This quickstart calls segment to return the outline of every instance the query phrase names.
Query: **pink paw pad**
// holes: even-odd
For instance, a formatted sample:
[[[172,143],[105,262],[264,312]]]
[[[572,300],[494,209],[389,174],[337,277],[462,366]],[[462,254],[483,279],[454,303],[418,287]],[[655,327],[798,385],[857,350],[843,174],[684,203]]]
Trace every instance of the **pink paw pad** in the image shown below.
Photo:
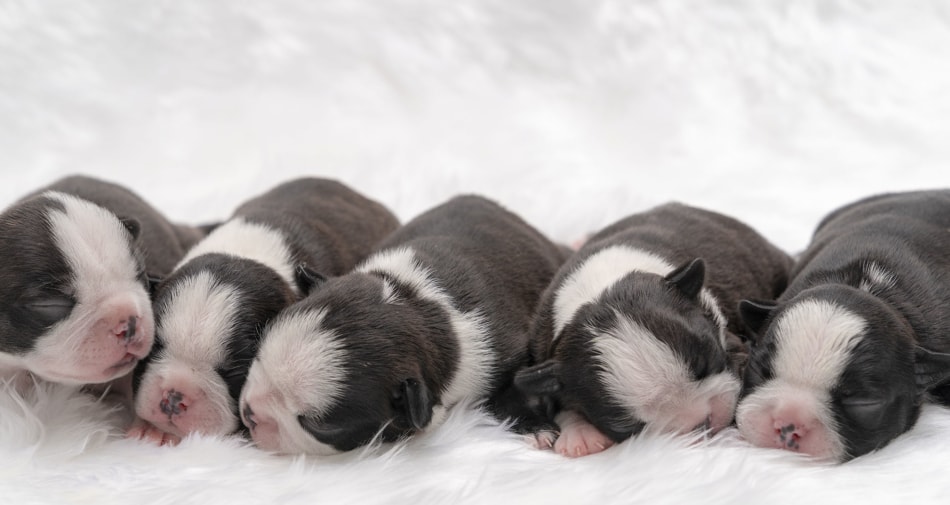
[[[554,450],[565,457],[581,457],[601,452],[612,446],[615,443],[587,421],[577,414],[569,411],[558,415],[557,421],[561,428],[561,433],[554,445]]]
[[[556,441],[558,437],[558,433],[553,431],[546,430],[544,431],[540,431],[536,433],[531,433],[524,435],[526,443],[535,449],[544,450],[553,449]]]

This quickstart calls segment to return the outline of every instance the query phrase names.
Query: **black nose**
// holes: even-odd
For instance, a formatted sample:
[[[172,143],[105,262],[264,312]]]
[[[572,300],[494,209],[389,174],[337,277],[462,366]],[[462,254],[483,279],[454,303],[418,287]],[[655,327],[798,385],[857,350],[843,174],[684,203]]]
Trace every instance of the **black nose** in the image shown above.
[[[128,320],[125,338],[126,341],[131,340],[134,336],[136,331],[137,321],[137,317],[131,315]]]
[[[242,413],[245,423],[249,429],[254,430],[257,425],[253,418],[254,414],[253,410],[251,409],[249,405],[245,405],[243,409]]]

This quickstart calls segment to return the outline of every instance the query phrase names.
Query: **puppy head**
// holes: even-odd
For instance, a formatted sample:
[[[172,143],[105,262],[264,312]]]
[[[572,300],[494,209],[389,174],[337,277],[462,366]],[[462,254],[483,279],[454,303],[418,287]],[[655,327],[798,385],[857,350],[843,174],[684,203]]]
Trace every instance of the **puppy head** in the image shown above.
[[[178,269],[158,287],[155,303],[157,328],[155,349],[136,376],[136,413],[164,431],[181,436],[194,432],[208,435],[225,435],[239,428],[237,401],[251,362],[257,350],[261,331],[268,321],[295,299],[291,287],[275,271],[255,261],[219,254],[206,254],[193,259]]]
[[[376,437],[383,441],[393,441],[426,427],[431,420],[440,389],[423,373],[430,351],[427,342],[434,342],[425,332],[420,310],[439,310],[417,302],[411,307],[400,302],[388,283],[368,274],[350,274],[341,278],[329,280],[322,289],[280,314],[268,327],[241,395],[240,413],[256,444],[263,449],[286,453],[306,453],[326,455],[350,450],[368,443]]]
[[[912,427],[918,417],[921,395],[946,379],[950,366],[939,364],[948,357],[915,348],[913,332],[904,318],[869,292],[843,285],[827,285],[806,290],[782,305],[756,304],[745,301],[740,304],[740,311],[747,326],[756,333],[744,379],[742,398],[737,410],[737,423],[741,434],[754,445],[797,451],[821,459],[842,462],[882,447],[894,438]]]
[[[0,216],[0,285],[0,361],[26,369],[47,380],[68,384],[103,383],[129,373],[140,359],[149,353],[153,339],[153,317],[147,289],[148,283],[141,254],[136,244],[139,231],[139,222],[130,219],[122,220],[110,212],[87,201],[57,192],[48,192],[15,205]]]
[[[731,422],[739,385],[738,380],[730,368],[723,346],[721,317],[703,296],[704,267],[700,259],[674,270],[665,276],[638,272],[630,273],[607,289],[598,299],[579,308],[557,337],[550,361],[520,373],[517,380],[528,393],[551,394],[563,409],[578,411],[605,434],[618,442],[649,426],[662,431],[687,432],[697,429],[719,430]]]

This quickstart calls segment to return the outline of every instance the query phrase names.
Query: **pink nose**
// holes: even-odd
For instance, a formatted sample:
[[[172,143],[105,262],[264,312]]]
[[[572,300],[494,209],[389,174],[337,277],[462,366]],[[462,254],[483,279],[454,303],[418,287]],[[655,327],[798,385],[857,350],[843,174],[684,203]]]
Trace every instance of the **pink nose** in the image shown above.
[[[816,426],[817,421],[810,421],[792,416],[778,416],[772,419],[772,428],[774,435],[772,442],[773,447],[780,449],[785,449],[790,451],[810,453],[814,448],[811,448],[812,442],[820,442],[817,440],[811,440],[813,428]],[[808,446],[808,448],[803,448],[803,446]]]
[[[163,393],[162,398],[159,403],[159,407],[162,413],[170,417],[184,414],[188,409],[188,401],[184,394],[178,391],[172,389],[170,390],[164,390]]]
[[[113,328],[112,333],[117,337],[125,342],[129,342],[135,337],[138,324],[138,317],[134,315],[130,315],[117,323]]]
[[[775,419],[773,424],[775,437],[774,441],[775,447],[789,450],[797,452],[801,450],[801,446],[808,434],[808,430],[802,423],[788,422],[779,419]]]

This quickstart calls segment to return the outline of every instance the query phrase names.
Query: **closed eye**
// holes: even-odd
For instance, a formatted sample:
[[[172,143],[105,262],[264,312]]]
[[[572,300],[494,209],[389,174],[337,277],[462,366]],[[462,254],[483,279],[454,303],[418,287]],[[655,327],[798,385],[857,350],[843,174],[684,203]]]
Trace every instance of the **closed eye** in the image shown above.
[[[881,399],[865,397],[851,397],[841,400],[841,404],[848,416],[863,426],[868,427],[873,427],[879,424],[882,415],[883,415],[887,402]]]
[[[300,415],[298,419],[299,424],[309,433],[322,443],[333,445],[337,441],[348,431],[344,427],[327,423],[323,423],[306,416]]]
[[[50,326],[68,317],[76,303],[75,300],[65,296],[54,296],[31,300],[27,302],[23,305],[39,322],[46,326]]]
[[[304,415],[299,415],[297,419],[302,428],[320,442],[331,446],[340,451],[349,451],[370,442],[382,428],[380,424],[369,419],[357,420],[348,420],[342,423],[319,421]],[[387,441],[395,441],[395,436],[390,440],[384,432],[382,440]]]

